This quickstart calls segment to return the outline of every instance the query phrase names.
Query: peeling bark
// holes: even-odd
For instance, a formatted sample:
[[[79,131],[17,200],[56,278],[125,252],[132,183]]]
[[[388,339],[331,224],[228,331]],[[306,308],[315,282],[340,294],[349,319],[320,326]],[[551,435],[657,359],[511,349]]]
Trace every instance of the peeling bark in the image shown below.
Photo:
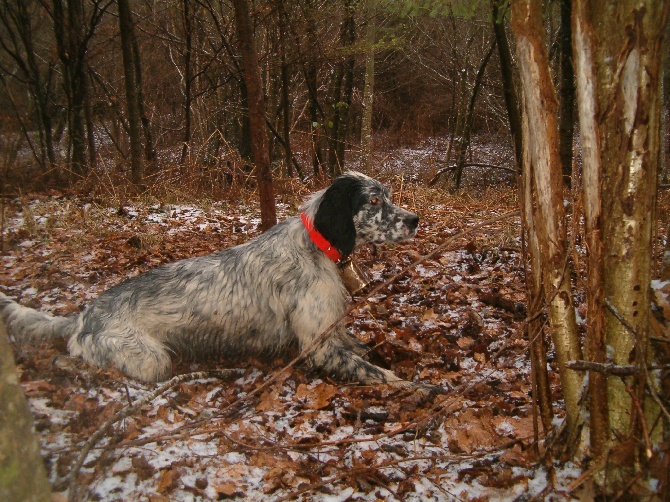
[[[579,427],[579,406],[583,377],[575,371],[567,368],[566,363],[571,360],[581,359],[581,355],[574,307],[571,295],[570,272],[567,251],[565,217],[562,193],[562,167],[560,162],[557,117],[558,104],[549,69],[548,57],[544,44],[544,31],[541,12],[541,2],[536,0],[525,0],[512,3],[512,28],[515,34],[520,68],[525,113],[528,121],[528,136],[523,139],[528,142],[533,171],[533,180],[535,184],[538,215],[536,222],[540,248],[546,299],[548,306],[552,337],[556,352],[565,403],[569,440],[576,440]]]
[[[522,168],[521,191],[521,199],[524,231],[527,238],[525,242],[525,251],[528,256],[530,264],[530,273],[526,273],[526,293],[528,300],[527,316],[532,320],[527,322],[525,327],[526,337],[531,344],[530,349],[532,378],[533,402],[537,404],[545,436],[551,431],[553,416],[551,393],[547,368],[547,349],[544,334],[544,328],[542,320],[539,315],[544,301],[544,293],[539,244],[534,220],[536,216],[535,205],[533,201],[533,170],[528,142],[523,142],[524,150],[518,154],[524,161]],[[525,114],[520,117],[522,124],[521,137],[528,137],[528,122]],[[539,439],[537,426],[534,422],[536,439]]]
[[[583,165],[582,174],[584,201],[585,231],[587,250],[587,334],[585,342],[586,356],[591,363],[606,363],[606,350],[603,326],[604,321],[603,262],[602,203],[602,170],[598,118],[598,107],[595,84],[596,80],[594,54],[595,40],[593,30],[587,20],[585,0],[576,0],[574,5],[573,22],[573,43],[577,82],[578,105]],[[610,438],[606,374],[598,373],[589,373],[590,426],[591,450],[595,458],[599,459],[606,451]]]

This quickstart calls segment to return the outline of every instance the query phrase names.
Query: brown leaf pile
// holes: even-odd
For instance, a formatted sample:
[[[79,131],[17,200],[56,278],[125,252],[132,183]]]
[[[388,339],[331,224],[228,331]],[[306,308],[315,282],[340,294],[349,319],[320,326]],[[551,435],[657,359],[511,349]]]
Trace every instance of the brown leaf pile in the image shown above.
[[[329,495],[334,500],[496,500],[540,493],[547,481],[534,453],[532,408],[529,393],[529,365],[520,328],[524,315],[523,279],[519,256],[518,221],[503,221],[404,274],[389,287],[357,306],[347,323],[354,334],[370,346],[369,358],[405,378],[450,389],[446,394],[431,398],[384,386],[365,387],[322,379],[300,367],[288,369],[260,392],[254,391],[287,362],[247,360],[245,375],[229,383],[212,378],[184,382],[119,423],[88,456],[75,481],[87,498],[109,500],[187,500],[191,499],[320,500]],[[6,210],[0,283],[4,292],[25,304],[63,314],[76,311],[99,292],[122,279],[162,263],[209,252],[242,242],[257,234],[253,211],[243,205],[210,204],[204,207],[140,204],[120,210],[96,202],[58,195],[14,199]],[[43,454],[53,481],[69,472],[87,439],[112,415],[148,393],[154,386],[138,384],[112,369],[99,369],[68,357],[63,340],[50,345],[16,347],[21,379],[35,416]],[[402,201],[423,216],[418,239],[389,248],[365,247],[356,253],[357,261],[372,275],[374,287],[455,233],[486,218],[514,208],[513,189],[492,189],[478,200],[412,187],[412,198]],[[178,361],[174,369],[178,373],[217,367],[217,361]],[[295,207],[281,206],[284,216],[295,213]],[[567,471],[564,479],[571,480],[577,475]]]

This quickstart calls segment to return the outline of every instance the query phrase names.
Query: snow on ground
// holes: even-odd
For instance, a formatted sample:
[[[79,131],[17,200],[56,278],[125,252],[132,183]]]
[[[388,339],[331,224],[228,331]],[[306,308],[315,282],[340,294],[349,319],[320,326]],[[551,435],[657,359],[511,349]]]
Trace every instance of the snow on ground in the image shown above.
[[[566,488],[580,473],[574,466],[556,466],[557,486],[547,485],[548,473],[539,463],[533,443],[533,425],[526,344],[520,331],[524,300],[517,237],[519,224],[511,219],[457,241],[450,249],[406,272],[370,300],[360,296],[347,324],[353,333],[371,346],[371,358],[407,379],[443,387],[447,393],[428,397],[384,386],[365,387],[327,380],[300,367],[281,371],[286,361],[177,361],[175,374],[234,366],[245,373],[231,380],[199,377],[179,384],[112,426],[86,458],[73,486],[58,489],[76,489],[87,500],[404,500],[514,500],[519,497],[563,500],[572,498]],[[246,241],[259,233],[256,211],[243,203],[177,204],[136,203],[119,208],[71,196],[55,195],[14,199],[7,204],[0,269],[1,290],[24,304],[61,315],[80,310],[90,299],[117,282],[165,262],[202,254]],[[29,399],[51,481],[57,484],[73,467],[87,440],[113,415],[156,388],[130,380],[114,370],[94,368],[68,357],[64,341],[15,347],[23,387]],[[421,212],[422,222],[417,239],[388,248],[367,246],[355,254],[360,265],[369,271],[374,286],[397,273],[450,236],[485,218],[514,208],[514,189],[489,187],[479,199],[409,185],[407,180],[394,181],[395,192],[406,191],[402,203]],[[280,206],[281,218],[295,214],[294,206]]]

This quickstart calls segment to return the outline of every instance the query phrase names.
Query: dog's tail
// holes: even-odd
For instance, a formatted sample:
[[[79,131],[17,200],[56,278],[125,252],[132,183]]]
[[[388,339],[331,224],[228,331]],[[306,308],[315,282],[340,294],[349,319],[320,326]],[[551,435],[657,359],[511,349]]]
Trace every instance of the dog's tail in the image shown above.
[[[77,323],[77,317],[55,317],[21,305],[13,301],[0,292],[0,316],[4,321],[7,327],[8,334],[17,342],[47,339],[55,337],[68,337],[73,334],[76,329]]]

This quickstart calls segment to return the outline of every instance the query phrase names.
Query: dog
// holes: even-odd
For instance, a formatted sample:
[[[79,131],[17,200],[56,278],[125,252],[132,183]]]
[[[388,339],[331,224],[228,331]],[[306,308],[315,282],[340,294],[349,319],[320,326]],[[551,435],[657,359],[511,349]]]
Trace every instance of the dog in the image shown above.
[[[402,387],[422,386],[402,380],[391,371],[377,366],[363,359],[369,348],[347,332],[342,321],[349,298],[339,273],[338,263],[350,256],[355,247],[367,243],[382,244],[402,241],[416,236],[419,216],[392,204],[390,191],[376,180],[358,172],[347,172],[335,180],[329,187],[314,194],[302,207],[300,217],[290,217],[249,242],[205,256],[187,259],[158,267],[126,280],[104,292],[80,313],[70,317],[56,317],[19,305],[0,293],[0,312],[14,341],[67,336],[69,353],[100,367],[114,366],[129,377],[148,383],[167,379],[172,371],[172,354],[197,358],[210,355],[267,357],[295,350],[304,351],[309,366],[338,380],[372,384],[384,383]]]

